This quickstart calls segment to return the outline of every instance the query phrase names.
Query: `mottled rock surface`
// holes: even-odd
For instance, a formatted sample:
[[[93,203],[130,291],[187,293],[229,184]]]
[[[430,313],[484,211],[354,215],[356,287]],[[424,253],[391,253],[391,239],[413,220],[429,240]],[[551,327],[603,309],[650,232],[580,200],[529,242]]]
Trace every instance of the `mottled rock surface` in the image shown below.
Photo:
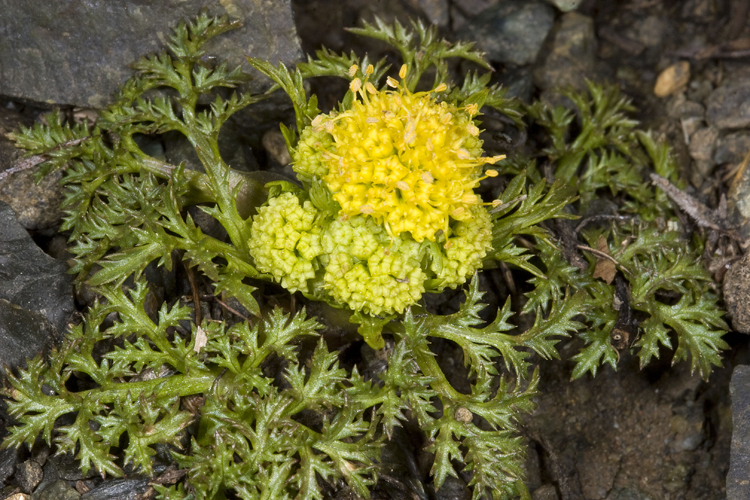
[[[732,421],[733,427],[730,457],[730,466],[726,481],[727,500],[744,500],[750,497],[750,481],[748,475],[750,468],[750,366],[740,365],[735,368],[731,378],[730,389],[732,404]]]
[[[747,307],[750,302],[750,254],[747,254],[743,259],[733,264],[731,269],[726,273],[723,286],[724,296],[733,329],[742,333],[750,333],[750,308]]]
[[[59,337],[66,327],[67,320],[74,309],[71,277],[66,274],[67,268],[66,264],[47,255],[37,246],[23,227],[17,222],[14,212],[7,204],[0,202],[0,346],[0,362],[14,366],[33,356]]]
[[[709,122],[719,129],[734,129],[748,127],[750,126],[750,83],[743,81],[723,85],[714,90],[709,97],[707,105],[707,118]]]
[[[534,79],[537,86],[545,90],[557,87],[571,86],[576,89],[582,90],[586,88],[586,78],[593,79],[595,74],[596,37],[592,18],[575,12],[570,12],[562,16],[554,28],[549,45],[545,44],[534,72]]]
[[[40,230],[52,227],[59,223],[62,216],[60,205],[64,199],[63,190],[59,183],[62,173],[58,173],[48,176],[39,183],[35,181],[35,168],[14,173],[0,180],[0,200],[10,205],[16,214],[19,223],[28,230]],[[22,153],[7,136],[18,128],[20,124],[27,126],[31,125],[31,121],[27,115],[23,115],[11,109],[0,107],[0,173],[14,167],[22,157]]]
[[[246,53],[275,63],[280,60],[288,64],[300,58],[301,54],[289,0],[169,0],[156,2],[114,1],[102,2],[91,0],[64,2],[0,0],[0,86],[0,94],[53,104],[100,108],[109,103],[117,89],[131,74],[129,64],[146,54],[162,51],[173,27],[181,20],[194,18],[204,6],[213,14],[226,15],[242,23],[242,27],[211,41],[209,53],[222,55],[233,65],[243,63]],[[251,87],[257,89],[266,84],[257,79]]]
[[[535,61],[544,41],[554,22],[554,10],[548,4],[536,1],[510,0],[498,4],[483,11],[472,19],[457,35],[457,39],[476,40],[476,47],[485,52],[488,60],[519,65],[529,64]]]

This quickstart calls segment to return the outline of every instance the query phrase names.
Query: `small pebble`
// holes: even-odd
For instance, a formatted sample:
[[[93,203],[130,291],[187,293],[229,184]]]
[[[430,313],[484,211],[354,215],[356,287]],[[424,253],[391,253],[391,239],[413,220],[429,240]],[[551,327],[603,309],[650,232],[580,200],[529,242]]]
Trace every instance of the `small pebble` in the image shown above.
[[[277,130],[270,130],[263,135],[262,142],[263,146],[268,154],[274,161],[283,166],[288,164],[292,161],[286,145],[286,142],[281,132]]]
[[[43,469],[36,461],[28,460],[17,467],[15,475],[16,481],[21,490],[26,493],[32,493],[43,478]]]
[[[665,97],[670,95],[686,86],[690,78],[690,64],[686,61],[681,61],[670,66],[661,72],[657,79],[654,89],[654,92],[657,97]]]
[[[746,306],[750,301],[750,254],[747,254],[743,259],[733,264],[731,269],[726,273],[723,285],[724,296],[733,329],[742,333],[750,333],[750,309]]]
[[[30,495],[28,495],[24,493],[16,493],[4,499],[5,500],[29,500],[31,499]]]

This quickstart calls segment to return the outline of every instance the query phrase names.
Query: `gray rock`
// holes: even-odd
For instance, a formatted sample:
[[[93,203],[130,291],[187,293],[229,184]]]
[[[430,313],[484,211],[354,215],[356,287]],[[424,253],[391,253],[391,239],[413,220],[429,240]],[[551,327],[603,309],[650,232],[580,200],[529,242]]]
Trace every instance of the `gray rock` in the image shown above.
[[[690,156],[697,161],[712,161],[715,147],[719,134],[718,130],[713,127],[707,127],[697,131],[692,135],[689,148]]]
[[[51,484],[39,494],[35,496],[35,500],[80,500],[81,495],[64,480],[57,480]]]
[[[115,480],[107,481],[95,488],[85,493],[81,496],[81,500],[135,500],[140,499],[142,494],[150,488],[148,479],[117,479]]]
[[[728,218],[731,224],[738,227],[738,232],[742,238],[750,238],[750,168],[746,165],[733,177],[727,196]]]
[[[742,365],[735,367],[731,378],[730,387],[732,418],[732,439],[730,453],[730,465],[726,480],[726,488],[727,500],[742,500],[750,498],[750,484],[747,471],[750,470],[750,366]]]
[[[711,160],[697,160],[692,163],[689,176],[691,184],[697,189],[700,188],[713,171],[715,166],[714,162]]]
[[[705,107],[700,103],[688,100],[687,99],[684,92],[673,95],[668,102],[666,107],[668,117],[675,119],[680,119],[697,118],[701,120],[705,119]]]
[[[750,254],[746,254],[740,261],[734,263],[731,268],[725,275],[723,285],[724,298],[733,329],[742,333],[750,334],[750,308],[747,307],[750,302]]]
[[[32,358],[40,352],[54,345],[60,336],[58,331],[45,316],[37,312],[22,308],[4,299],[0,299],[0,344],[2,344],[2,352],[0,352],[0,381],[4,372],[2,366],[7,365],[11,367],[20,366],[25,366],[25,362],[28,358]]]
[[[43,479],[43,469],[35,460],[28,460],[16,467],[15,481],[23,492],[31,494]]]
[[[621,489],[614,490],[607,496],[606,500],[652,500],[649,496],[642,492],[638,490],[630,488],[623,488]]]
[[[750,126],[750,82],[741,82],[726,84],[719,87],[710,94],[707,105],[707,121],[720,129],[731,129],[744,128]]]
[[[161,51],[174,26],[181,20],[194,18],[204,6],[213,14],[226,14],[242,23],[242,27],[212,41],[208,51],[212,54],[220,54],[236,65],[244,62],[246,54],[275,62],[292,63],[302,57],[289,0],[259,2],[250,0],[188,0],[176,2],[140,2],[123,0],[107,2],[84,0],[77,2],[64,2],[0,0],[3,21],[0,26],[0,94],[42,102],[100,108],[110,102],[115,91],[132,74],[128,65],[143,55]],[[265,84],[257,80],[251,88],[258,89]]]
[[[571,12],[562,16],[555,27],[551,36],[551,45],[548,50],[543,50],[534,71],[535,84],[542,89],[551,89],[557,87],[571,86],[576,89],[582,90],[586,88],[586,78],[593,79],[595,75],[596,40],[592,18],[575,12]]]
[[[558,500],[560,498],[554,485],[551,484],[547,484],[540,487],[533,491],[532,496],[532,500]]]
[[[542,2],[533,0],[508,0],[482,11],[480,15],[474,17],[456,35],[457,39],[477,40],[477,48],[487,53],[487,58],[493,61],[521,65],[529,64],[535,61],[544,41],[554,22],[554,10],[548,5]]]
[[[48,256],[35,244],[26,231],[16,220],[13,210],[6,203],[0,202],[0,298],[16,306],[20,310],[13,312],[5,306],[5,313],[17,318],[28,317],[30,313],[23,313],[22,309],[46,319],[57,332],[62,332],[66,329],[68,317],[74,310],[72,291],[72,278],[66,274],[67,265]],[[8,353],[4,348],[0,354],[3,360]],[[29,324],[24,327],[29,330],[33,325]]]
[[[0,181],[0,200],[10,205],[16,213],[18,220],[24,228],[31,230],[37,230],[49,228],[58,224],[62,216],[62,212],[59,207],[63,199],[63,188],[57,184],[63,174],[59,173],[47,177],[39,184],[35,183],[34,176],[35,169],[31,169],[12,174]],[[0,107],[0,173],[14,166],[23,154],[5,135],[17,129],[20,124],[30,125],[29,121],[18,113],[12,110]]]
[[[507,92],[506,97],[510,98],[515,97],[527,103],[530,103],[533,90],[533,77],[531,71],[525,67],[508,69],[506,72],[499,76],[498,81]]]
[[[439,26],[443,27],[447,26],[450,18],[449,15],[449,4],[448,0],[418,0],[419,6],[425,14],[430,23]]]
[[[6,449],[0,450],[0,483],[4,484],[9,477],[13,475],[19,462],[18,448],[8,448]]]
[[[727,135],[718,139],[713,159],[718,164],[730,163],[739,164],[750,151],[750,131],[738,131]]]

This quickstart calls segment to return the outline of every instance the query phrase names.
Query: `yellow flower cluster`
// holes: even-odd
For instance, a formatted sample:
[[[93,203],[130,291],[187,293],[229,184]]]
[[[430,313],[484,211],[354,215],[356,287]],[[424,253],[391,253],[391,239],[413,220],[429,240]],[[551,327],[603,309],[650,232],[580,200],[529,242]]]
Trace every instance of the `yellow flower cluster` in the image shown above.
[[[475,104],[461,108],[435,99],[433,94],[447,89],[443,83],[432,92],[413,93],[391,78],[387,83],[393,90],[378,91],[371,83],[354,78],[350,89],[361,97],[346,111],[319,116],[303,131],[293,154],[295,172],[305,184],[319,178],[340,207],[339,212],[321,211],[309,201],[302,202],[289,192],[270,199],[253,219],[249,247],[259,271],[270,274],[286,288],[325,296],[354,310],[378,316],[402,312],[420,299],[427,286],[432,292],[459,286],[479,268],[491,245],[491,217],[473,190],[483,178],[482,167],[502,157],[482,158],[482,144],[473,117],[479,112]],[[485,176],[498,175],[494,170],[486,170]]]
[[[460,108],[446,102],[437,102],[433,94],[447,89],[443,83],[432,92],[412,93],[390,77],[387,84],[396,90],[378,91],[369,81],[364,84],[358,79],[354,79],[349,89],[360,94],[362,100],[355,100],[348,111],[317,116],[311,126],[302,132],[300,142],[293,155],[295,171],[303,178],[321,177],[346,216],[363,215],[370,216],[394,237],[408,231],[416,241],[434,240],[440,231],[447,233],[451,219],[462,221],[472,218],[472,207],[480,205],[481,201],[473,191],[482,179],[482,165],[492,163],[503,157],[482,158],[482,141],[478,138],[479,130],[472,120],[478,111],[476,104]],[[399,75],[405,77],[405,67]]]

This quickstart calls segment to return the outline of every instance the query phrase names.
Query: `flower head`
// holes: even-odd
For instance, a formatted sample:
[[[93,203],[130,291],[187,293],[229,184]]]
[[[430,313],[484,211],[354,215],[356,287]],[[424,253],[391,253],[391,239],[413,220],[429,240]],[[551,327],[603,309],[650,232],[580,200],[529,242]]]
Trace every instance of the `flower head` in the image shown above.
[[[387,84],[396,90],[379,91],[370,83],[354,79],[350,88],[361,96],[347,111],[317,116],[311,126],[302,132],[300,142],[293,155],[295,171],[303,178],[317,176],[323,179],[334,198],[341,206],[341,213],[349,216],[362,215],[372,218],[394,237],[408,231],[417,243],[425,239],[434,240],[439,231],[448,233],[451,220],[465,221],[473,217],[471,208],[480,204],[481,200],[473,191],[482,178],[482,165],[496,162],[500,157],[482,158],[482,141],[478,138],[479,130],[472,119],[478,111],[476,104],[460,108],[446,102],[438,102],[431,92],[412,93],[390,77]],[[446,90],[443,83],[436,91]]]
[[[391,239],[382,226],[376,224],[373,219],[362,216],[355,216],[350,218],[334,220],[329,226],[322,240],[325,270],[324,280],[327,291],[338,302],[345,303],[354,310],[361,310],[374,315],[403,312],[405,308],[419,300],[424,292],[425,274],[421,267],[420,244],[408,237]]]
[[[439,281],[438,289],[454,288],[464,283],[481,265],[483,260],[491,246],[492,238],[492,228],[490,215],[484,207],[480,206],[471,207],[472,217],[466,220],[457,222],[453,225],[451,235],[443,246],[443,255],[442,264],[438,270],[434,262],[431,267]]]
[[[323,252],[320,240],[320,226],[315,223],[318,212],[310,201],[305,201],[302,205],[296,195],[286,192],[269,199],[267,205],[262,206],[253,220],[249,249],[258,269],[262,272],[270,274],[285,288],[293,292],[299,290],[307,293],[308,287],[307,281],[315,277],[314,260]]]

